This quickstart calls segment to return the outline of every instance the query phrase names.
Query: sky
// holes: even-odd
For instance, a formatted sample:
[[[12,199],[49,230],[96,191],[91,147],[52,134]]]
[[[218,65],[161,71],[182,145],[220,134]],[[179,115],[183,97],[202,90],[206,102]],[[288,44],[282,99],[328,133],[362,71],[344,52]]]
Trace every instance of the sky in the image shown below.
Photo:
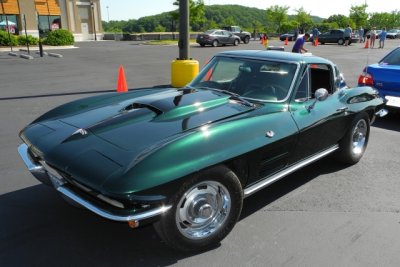
[[[205,5],[222,5],[233,4],[259,8],[260,9],[266,9],[274,5],[285,6],[290,6],[288,14],[295,14],[295,10],[303,7],[305,11],[312,15],[327,18],[331,15],[339,14],[348,16],[351,6],[358,6],[367,3],[367,13],[382,12],[391,12],[395,10],[400,10],[400,5],[398,0],[302,0],[304,1],[296,0],[204,0]],[[174,0],[100,0],[101,6],[102,20],[106,21],[111,20],[122,20],[137,19],[141,17],[159,14],[177,9],[178,7],[173,5]]]

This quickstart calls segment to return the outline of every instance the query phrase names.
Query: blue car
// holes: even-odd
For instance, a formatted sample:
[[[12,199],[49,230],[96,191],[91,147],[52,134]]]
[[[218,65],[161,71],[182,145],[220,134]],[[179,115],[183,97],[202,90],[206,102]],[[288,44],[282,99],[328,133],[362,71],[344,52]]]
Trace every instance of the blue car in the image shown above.
[[[400,108],[400,46],[392,51],[376,64],[372,64],[363,69],[363,73],[359,76],[358,83],[359,86],[370,86],[376,88],[382,98],[386,99],[386,105],[397,109]]]

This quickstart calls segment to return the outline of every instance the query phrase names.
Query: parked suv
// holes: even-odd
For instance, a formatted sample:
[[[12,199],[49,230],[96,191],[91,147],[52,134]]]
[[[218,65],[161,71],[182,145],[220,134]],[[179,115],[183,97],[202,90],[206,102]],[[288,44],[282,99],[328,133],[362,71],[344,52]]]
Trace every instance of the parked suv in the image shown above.
[[[239,36],[241,41],[246,44],[248,44],[250,40],[251,36],[250,32],[244,31],[238,26],[223,26],[222,29],[230,32],[237,36]]]
[[[319,35],[318,39],[321,44],[330,43],[337,43],[338,45],[342,45],[345,43],[344,34],[344,29],[332,29]],[[354,35],[353,34],[350,40],[349,39],[349,44],[358,42],[359,38],[358,36]]]

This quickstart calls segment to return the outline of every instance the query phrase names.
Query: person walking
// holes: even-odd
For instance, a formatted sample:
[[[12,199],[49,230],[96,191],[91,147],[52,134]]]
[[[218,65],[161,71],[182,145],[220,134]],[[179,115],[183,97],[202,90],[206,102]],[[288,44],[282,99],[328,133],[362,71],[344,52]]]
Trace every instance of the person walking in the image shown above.
[[[366,35],[368,34],[370,30],[367,28],[365,28],[364,31],[363,42],[366,42],[370,38]]]
[[[294,33],[294,41],[296,41],[298,37],[299,33],[299,31],[298,27],[296,27]]]
[[[370,48],[374,48],[375,41],[376,37],[376,27],[373,27],[370,32]]]
[[[352,32],[352,29],[349,24],[345,29],[344,32],[345,46],[348,46],[349,44]]]
[[[379,48],[383,48],[382,49],[384,48],[384,44],[387,36],[386,28],[385,27],[381,30],[383,31],[379,34]]]
[[[364,42],[364,37],[363,39],[364,35],[364,30],[360,25],[359,33],[358,31],[359,37],[359,42],[362,43]]]
[[[318,42],[319,31],[317,27],[316,26],[312,29],[313,39],[313,45],[316,46],[318,45],[317,41]]]
[[[292,49],[293,54],[294,53],[297,53],[308,52],[308,50],[304,48],[304,43],[310,38],[310,34],[308,33],[306,33],[303,37],[299,37],[296,41]]]

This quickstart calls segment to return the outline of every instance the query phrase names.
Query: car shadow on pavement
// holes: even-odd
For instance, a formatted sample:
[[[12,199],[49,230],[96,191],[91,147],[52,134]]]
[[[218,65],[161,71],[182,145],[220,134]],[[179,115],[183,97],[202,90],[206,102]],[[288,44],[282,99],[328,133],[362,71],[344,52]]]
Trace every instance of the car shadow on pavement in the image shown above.
[[[96,266],[100,265],[105,266],[163,266],[175,264],[181,259],[202,253],[202,252],[187,254],[177,252],[168,247],[161,241],[152,227],[148,226],[133,230],[124,223],[119,223],[106,220],[86,210],[73,207],[66,203],[55,190],[44,185],[38,185],[12,192],[0,196],[0,261],[3,266]],[[322,174],[337,171],[345,166],[334,163],[328,157],[288,176],[245,200],[240,220],[241,220],[263,208],[267,205]],[[317,164],[318,172],[314,171]]]
[[[400,132],[400,122],[399,124],[400,116],[400,112],[398,111],[389,111],[389,112],[386,116],[381,118],[377,118],[373,124],[371,125],[374,127],[376,127],[389,130],[396,131]]]
[[[337,172],[349,166],[349,165],[341,163],[335,160],[330,156],[328,156],[285,177],[280,180],[245,199],[244,202],[240,220],[242,220],[254,213],[264,208],[273,202],[314,179],[320,175]]]
[[[172,265],[188,255],[179,253],[169,248],[160,240],[151,226],[133,230],[124,223],[118,223],[106,220],[85,210],[73,207],[66,203],[53,189],[42,184],[5,194],[0,196],[0,260],[1,266],[130,266],[159,266]]]

